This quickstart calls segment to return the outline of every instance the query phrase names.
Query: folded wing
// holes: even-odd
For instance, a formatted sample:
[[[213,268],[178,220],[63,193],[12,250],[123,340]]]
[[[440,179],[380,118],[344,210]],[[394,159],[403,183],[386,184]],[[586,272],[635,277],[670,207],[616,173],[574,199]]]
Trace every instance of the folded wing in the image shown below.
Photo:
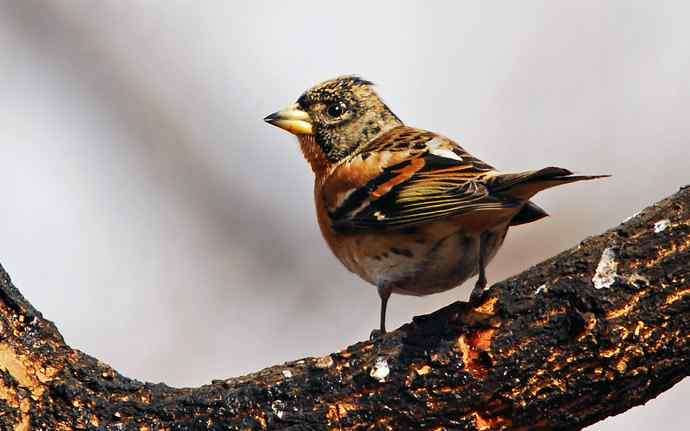
[[[502,173],[471,155],[451,140],[427,131],[402,126],[387,133],[356,153],[336,169],[331,190],[325,195],[336,197],[326,205],[334,230],[344,232],[376,229],[380,230],[406,228],[447,218],[469,214],[480,217],[495,217],[497,221],[503,219],[509,209],[510,225],[517,225],[531,222],[547,216],[546,212],[528,199],[542,190],[562,184],[605,177],[601,176],[578,176],[563,168],[549,167],[538,170],[515,173]]]
[[[366,171],[364,167],[358,170],[356,163],[366,164],[370,158],[360,156],[374,150],[380,155],[386,152],[395,152],[396,157],[387,157],[396,163],[379,170],[358,187],[346,191],[338,206],[329,209],[332,225],[338,231],[354,231],[372,229],[400,229],[472,212],[487,213],[517,208],[524,203],[509,196],[494,195],[484,182],[485,178],[496,172],[492,167],[475,158],[447,139],[416,129],[407,128],[407,134],[399,133],[382,142],[377,142],[351,159],[348,168],[357,171]]]

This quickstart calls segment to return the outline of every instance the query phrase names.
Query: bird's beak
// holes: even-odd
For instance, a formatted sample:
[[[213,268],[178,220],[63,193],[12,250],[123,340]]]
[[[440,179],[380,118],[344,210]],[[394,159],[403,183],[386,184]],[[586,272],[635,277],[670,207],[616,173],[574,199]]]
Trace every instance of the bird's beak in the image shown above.
[[[297,103],[296,103],[280,111],[270,114],[263,119],[268,123],[281,128],[296,135],[313,135],[313,126],[310,117],[308,113],[300,109]]]

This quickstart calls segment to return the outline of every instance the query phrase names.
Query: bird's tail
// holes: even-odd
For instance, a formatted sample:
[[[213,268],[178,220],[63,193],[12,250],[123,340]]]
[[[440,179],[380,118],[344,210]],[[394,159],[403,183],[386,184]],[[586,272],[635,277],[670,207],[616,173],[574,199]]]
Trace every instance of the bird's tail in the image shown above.
[[[489,182],[488,186],[492,193],[502,193],[521,200],[528,200],[537,193],[543,190],[560,185],[579,181],[596,179],[608,177],[611,175],[593,175],[589,176],[575,175],[570,171],[566,169],[557,167],[549,167],[534,171],[528,171],[517,173],[500,174],[496,176]]]

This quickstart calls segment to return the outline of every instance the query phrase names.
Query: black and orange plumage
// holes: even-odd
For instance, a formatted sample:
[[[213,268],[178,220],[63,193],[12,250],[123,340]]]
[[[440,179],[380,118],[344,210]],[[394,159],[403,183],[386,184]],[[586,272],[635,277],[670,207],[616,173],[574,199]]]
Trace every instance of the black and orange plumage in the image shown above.
[[[538,220],[548,215],[529,199],[540,191],[558,185],[597,178],[602,176],[576,176],[566,169],[553,167],[516,173],[502,173],[470,154],[451,140],[436,133],[405,126],[375,93],[370,82],[357,77],[347,76],[322,83],[308,90],[291,107],[265,117],[266,121],[297,135],[303,152],[315,174],[315,201],[320,229],[331,250],[348,269],[377,287],[381,300],[380,331],[385,332],[385,310],[390,293],[424,295],[452,289],[478,273],[478,288],[486,287],[485,268],[502,244],[509,227]]]

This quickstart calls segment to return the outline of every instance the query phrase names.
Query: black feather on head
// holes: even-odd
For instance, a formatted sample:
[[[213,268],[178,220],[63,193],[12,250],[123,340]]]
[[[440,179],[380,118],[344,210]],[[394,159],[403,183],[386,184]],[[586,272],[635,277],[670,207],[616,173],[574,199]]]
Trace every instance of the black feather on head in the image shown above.
[[[366,80],[357,75],[348,75],[341,78],[342,79],[348,79],[352,81],[352,84],[357,85],[367,85],[372,86],[376,85],[372,82],[368,80]]]
[[[298,106],[310,115],[314,130],[315,139],[325,155],[331,162],[335,162],[345,157],[380,134],[402,124],[399,120],[381,100],[372,87],[373,83],[356,75],[347,75],[320,83],[303,93],[297,101]]]

